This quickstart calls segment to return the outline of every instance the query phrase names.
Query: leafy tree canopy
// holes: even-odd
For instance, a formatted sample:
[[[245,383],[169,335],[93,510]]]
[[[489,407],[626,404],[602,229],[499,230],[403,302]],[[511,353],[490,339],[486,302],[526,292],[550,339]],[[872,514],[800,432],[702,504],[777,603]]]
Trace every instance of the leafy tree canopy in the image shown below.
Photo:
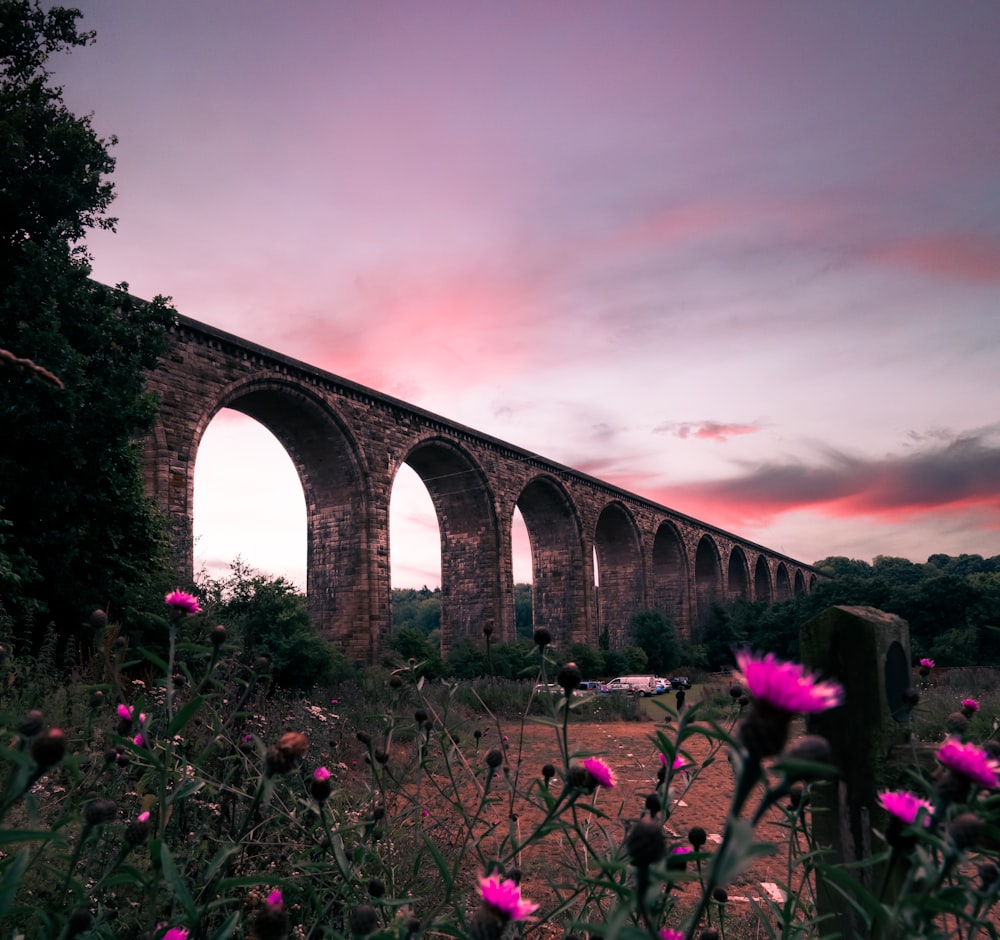
[[[113,198],[111,144],[96,135],[87,117],[75,117],[64,106],[61,88],[52,85],[45,65],[51,55],[90,44],[94,34],[77,31],[78,11],[21,0],[0,0],[0,351],[0,437],[4,442],[0,463],[0,603],[12,616],[52,619],[63,634],[78,629],[90,609],[103,607],[129,630],[158,623],[163,591],[169,584],[163,523],[143,493],[140,444],[155,414],[155,402],[142,390],[143,373],[155,365],[175,315],[162,298],[148,304],[90,281],[89,255],[79,241],[92,227],[113,228],[107,210]]]

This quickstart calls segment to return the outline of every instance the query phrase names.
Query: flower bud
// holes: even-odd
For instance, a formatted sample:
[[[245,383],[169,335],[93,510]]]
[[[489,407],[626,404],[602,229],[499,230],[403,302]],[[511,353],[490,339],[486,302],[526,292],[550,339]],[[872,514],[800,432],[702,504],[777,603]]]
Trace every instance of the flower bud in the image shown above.
[[[503,761],[503,754],[501,750],[496,748],[492,748],[487,753],[485,758],[487,766],[493,769],[499,768]]]
[[[126,827],[125,832],[125,841],[130,845],[135,846],[144,843],[148,837],[149,827],[149,812],[144,812],[135,819],[129,822]]]
[[[102,609],[96,609],[91,612],[89,620],[91,627],[96,630],[106,627],[108,622],[108,614]]]
[[[986,827],[982,820],[972,813],[964,813],[957,816],[949,823],[947,830],[957,848],[963,850],[975,848],[982,840]]]
[[[106,700],[104,692],[100,690],[97,690],[92,693],[89,704],[92,709],[96,709],[102,707],[105,703]]]
[[[355,936],[365,936],[371,933],[376,929],[378,922],[377,913],[374,908],[366,904],[362,904],[353,909],[349,915],[348,924],[351,933]]]
[[[310,792],[314,799],[321,803],[329,797],[331,792],[330,771],[324,767],[320,767],[315,770],[310,781]]]
[[[688,835],[688,840],[692,847],[697,850],[704,846],[707,840],[707,835],[705,829],[699,826],[695,826],[690,829]]]
[[[573,691],[578,688],[582,679],[582,675],[575,662],[571,662],[564,665],[560,670],[557,677],[557,682],[568,697]]]
[[[631,862],[638,868],[647,868],[661,860],[666,855],[666,846],[662,826],[658,823],[644,820],[640,820],[631,827],[625,839],[624,846]]]
[[[61,761],[66,754],[66,739],[61,729],[53,728],[39,735],[32,743],[30,752],[32,757],[35,761],[39,770],[44,772]]]
[[[16,726],[16,730],[22,735],[26,737],[33,737],[41,732],[44,725],[44,715],[42,711],[36,709],[26,712]]]
[[[969,720],[961,711],[951,713],[947,716],[945,724],[948,731],[955,734],[962,735],[968,730],[969,724]]]
[[[384,882],[378,879],[373,879],[368,882],[367,887],[368,892],[372,897],[379,898],[385,895],[386,888]]]
[[[662,802],[659,795],[656,793],[651,793],[646,796],[644,804],[645,808],[652,816],[656,816],[662,809]]]
[[[209,632],[209,639],[212,646],[219,647],[223,645],[227,638],[227,631],[224,625],[218,624],[211,628]]]
[[[552,639],[549,630],[543,628],[539,628],[534,631],[533,639],[535,644],[542,649],[550,644]]]
[[[114,801],[104,798],[95,798],[85,804],[82,812],[85,823],[89,826],[95,826],[112,820],[117,815],[117,805]]]

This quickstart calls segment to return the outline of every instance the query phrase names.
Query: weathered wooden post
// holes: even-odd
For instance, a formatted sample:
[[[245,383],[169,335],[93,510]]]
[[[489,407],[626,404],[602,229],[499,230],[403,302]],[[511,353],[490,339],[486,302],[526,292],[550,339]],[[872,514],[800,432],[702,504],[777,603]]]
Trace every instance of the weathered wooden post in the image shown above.
[[[882,825],[877,793],[885,787],[891,750],[905,741],[909,711],[906,693],[910,686],[910,654],[908,624],[902,618],[870,607],[832,606],[802,626],[800,640],[803,664],[827,677],[837,679],[845,688],[844,706],[808,717],[807,731],[824,736],[830,743],[833,762],[841,772],[838,779],[813,788],[813,829],[818,844],[832,848],[832,862],[839,865],[859,862],[872,854],[872,824]],[[818,879],[817,896],[820,913],[832,915],[830,926],[842,929],[845,937],[863,936],[848,900]],[[870,891],[879,873],[868,866],[852,869]]]

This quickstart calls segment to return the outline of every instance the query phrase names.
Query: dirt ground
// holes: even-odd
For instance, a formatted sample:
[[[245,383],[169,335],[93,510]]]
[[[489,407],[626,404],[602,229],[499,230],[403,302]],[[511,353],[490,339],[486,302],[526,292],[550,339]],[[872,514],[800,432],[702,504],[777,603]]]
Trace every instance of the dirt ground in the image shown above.
[[[590,819],[590,840],[606,849],[610,840],[620,844],[628,821],[641,817],[646,796],[656,789],[660,756],[651,738],[663,723],[649,722],[571,723],[569,734],[571,752],[599,756],[616,774],[616,786],[611,790],[598,790],[595,804],[605,818],[581,812],[581,819]],[[688,831],[694,826],[701,826],[708,835],[707,852],[720,840],[733,789],[733,774],[724,748],[718,750],[715,761],[698,774],[689,790],[672,808],[665,827],[669,846],[687,844]],[[522,741],[519,725],[487,730],[483,737],[481,754],[497,744],[498,733],[506,734],[511,778],[518,774],[517,791],[523,791],[540,776],[543,764],[561,765],[556,730],[547,725],[525,724]],[[541,900],[548,894],[547,882],[560,882],[579,873],[579,847],[554,834],[526,851],[521,860],[525,896]],[[786,880],[787,852],[780,851],[756,861],[737,883],[729,886],[730,898],[737,904],[768,895],[770,886]],[[787,833],[774,824],[779,812],[775,809],[758,828],[758,840],[782,845]],[[515,806],[521,839],[530,832],[541,816],[519,800]],[[685,742],[685,750],[697,765],[708,756],[711,743],[698,735]],[[511,823],[508,816],[509,804],[505,800],[489,807],[498,834],[506,833]],[[695,903],[699,889],[694,880],[676,890],[682,902]],[[558,775],[551,785],[555,791],[562,785]],[[751,797],[749,806],[756,806],[757,800]],[[505,792],[498,776],[499,792]]]

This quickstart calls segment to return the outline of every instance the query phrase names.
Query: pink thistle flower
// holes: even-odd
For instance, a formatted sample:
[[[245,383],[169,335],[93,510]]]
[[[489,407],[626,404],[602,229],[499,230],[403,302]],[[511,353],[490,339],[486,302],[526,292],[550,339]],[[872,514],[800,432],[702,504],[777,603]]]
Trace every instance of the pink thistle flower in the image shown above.
[[[610,789],[616,785],[616,780],[613,771],[600,759],[596,757],[592,757],[583,760],[583,766],[599,787]]]
[[[479,879],[482,899],[484,903],[505,918],[512,920],[525,920],[540,906],[522,898],[519,885],[512,880],[502,880],[500,876],[495,874]]]
[[[930,826],[933,806],[929,801],[922,799],[907,791],[891,791],[886,790],[878,792],[879,802],[886,811],[905,824],[913,824],[921,810],[925,810],[922,819],[923,826]]]
[[[927,669],[931,669],[935,667],[935,660],[927,658],[922,658],[919,662],[920,666]]]
[[[138,815],[137,820],[141,823],[148,822],[151,814],[147,811],[146,811]]]
[[[836,681],[819,681],[798,664],[779,661],[771,652],[762,657],[747,650],[740,650],[735,653],[738,667],[744,683],[755,699],[765,702],[773,708],[788,713],[817,713],[837,706],[842,703],[844,695],[843,687]]]
[[[267,904],[276,907],[281,907],[283,904],[283,897],[280,890],[274,890],[267,896]]]
[[[134,706],[122,704],[117,705],[117,713],[120,718],[129,721],[133,720]]]
[[[161,940],[188,940],[189,935],[187,930],[183,928],[169,928],[163,936]]]
[[[963,743],[955,738],[950,738],[941,744],[937,752],[937,759],[941,764],[984,789],[995,789],[1000,783],[998,776],[1000,766],[982,749],[971,743]]]
[[[201,611],[197,598],[188,593],[176,590],[165,595],[164,601],[168,607],[181,614],[194,615]]]
[[[133,743],[138,747],[142,747],[144,744],[144,739],[142,734],[136,734],[133,739]]]
[[[320,781],[328,781],[331,775],[329,770],[325,767],[317,767],[313,773],[313,779]]]
[[[425,809],[421,809],[421,815],[423,818],[427,818],[429,816],[429,812]]]
[[[981,709],[978,700],[968,698],[970,699],[963,699],[961,702],[962,707],[974,713]]]
[[[682,855],[691,853],[693,851],[692,847],[684,845],[678,845],[671,850],[671,854],[676,855]]]
[[[685,935],[681,932],[668,928],[664,928],[659,933],[660,940],[685,940]]]

